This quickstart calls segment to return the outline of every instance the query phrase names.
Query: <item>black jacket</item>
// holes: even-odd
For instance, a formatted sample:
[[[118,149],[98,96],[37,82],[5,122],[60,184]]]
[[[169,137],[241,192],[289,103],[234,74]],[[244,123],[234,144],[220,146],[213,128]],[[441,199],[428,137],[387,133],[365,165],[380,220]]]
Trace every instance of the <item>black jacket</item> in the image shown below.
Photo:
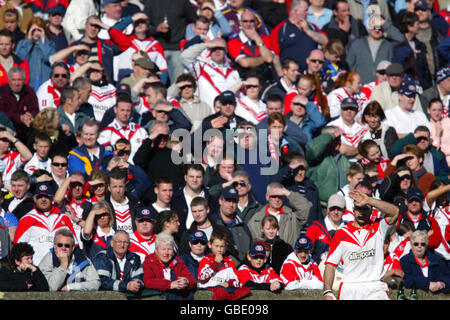
[[[31,211],[34,207],[34,200],[30,197],[28,197],[25,199],[18,205],[16,207],[11,213],[13,213],[19,221],[26,213],[27,213]],[[7,199],[3,202],[2,206],[5,211],[8,211],[8,207],[14,198],[13,197],[8,199]]]
[[[0,291],[18,292],[31,291],[49,291],[49,287],[47,281],[45,277],[38,267],[34,273],[29,270],[23,272],[17,269],[14,261],[11,261],[11,257],[7,256],[0,261]],[[29,283],[33,285],[29,289],[28,287]]]

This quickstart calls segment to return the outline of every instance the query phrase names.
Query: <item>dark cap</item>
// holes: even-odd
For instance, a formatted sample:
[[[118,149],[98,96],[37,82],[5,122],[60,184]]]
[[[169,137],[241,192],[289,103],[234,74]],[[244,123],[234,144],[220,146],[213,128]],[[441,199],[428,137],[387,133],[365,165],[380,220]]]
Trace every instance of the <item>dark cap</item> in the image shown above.
[[[224,188],[221,194],[221,197],[225,199],[233,199],[238,200],[239,198],[239,196],[237,190],[233,187],[232,186]]]
[[[436,74],[436,82],[439,83],[443,81],[449,77],[450,77],[450,66],[446,66],[438,70],[438,72]]]
[[[420,0],[414,4],[414,10],[423,10],[425,11],[430,9],[430,8],[427,3],[427,2],[423,0]]]
[[[153,223],[156,219],[155,214],[153,211],[146,207],[141,207],[143,208],[139,208],[136,215],[136,220],[148,219],[152,221]]]
[[[403,81],[402,82],[398,91],[399,94],[408,95],[412,95],[417,93],[417,88],[416,84],[414,80],[407,79]]]
[[[302,235],[296,240],[295,245],[295,249],[300,249],[311,250],[312,248],[312,242],[310,238]]]
[[[393,63],[386,68],[386,73],[388,76],[391,75],[400,75],[404,73],[404,69],[402,65],[399,63]]]
[[[123,1],[121,0],[103,0],[103,6],[105,6],[111,3],[119,3]]]
[[[131,95],[131,89],[129,85],[125,83],[120,83],[122,84],[119,84],[116,90],[116,94],[124,94]]]
[[[155,65],[150,59],[144,58],[139,58],[134,61],[134,65],[142,67],[144,69],[154,72],[156,71]]]
[[[206,235],[204,231],[200,230],[196,230],[196,231],[191,234],[190,234],[189,238],[189,242],[192,242],[196,240],[199,240],[207,242],[208,240]]]
[[[51,197],[54,195],[54,191],[50,183],[47,182],[37,183],[35,190],[34,195],[46,195]]]
[[[416,199],[423,202],[424,198],[423,194],[421,190],[417,188],[410,188],[407,193],[406,198],[408,202],[409,202],[414,199]]]
[[[221,93],[218,98],[219,102],[224,105],[225,104],[229,104],[236,105],[236,98],[233,92],[228,90]]]
[[[263,245],[259,243],[256,243],[252,245],[249,251],[249,255],[252,257],[254,257],[261,256],[266,257],[266,251],[264,245]]]
[[[348,107],[352,107],[356,109],[357,111],[359,108],[357,101],[353,98],[351,97],[347,97],[343,99],[341,103],[341,108]]]
[[[64,16],[66,10],[64,6],[60,4],[53,6],[47,10],[49,15],[53,15],[60,14],[62,16]]]

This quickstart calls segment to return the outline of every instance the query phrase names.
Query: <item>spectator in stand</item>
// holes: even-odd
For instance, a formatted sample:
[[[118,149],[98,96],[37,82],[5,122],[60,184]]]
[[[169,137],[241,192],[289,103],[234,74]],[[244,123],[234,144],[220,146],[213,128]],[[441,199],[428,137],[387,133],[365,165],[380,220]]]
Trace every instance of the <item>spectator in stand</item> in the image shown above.
[[[332,76],[325,73],[324,65],[327,61],[325,57],[324,51],[317,49],[313,49],[309,54],[306,59],[306,63],[307,67],[303,72],[303,74],[310,74],[318,77],[321,88],[326,94],[330,93],[333,88],[335,80],[332,77]],[[333,45],[334,40],[331,40],[331,45]],[[333,57],[333,60],[337,61],[337,57],[335,60]],[[326,46],[328,49],[328,42]]]
[[[197,230],[189,235],[189,251],[184,254],[180,257],[188,268],[191,273],[195,278],[198,282],[198,270],[199,264],[207,252],[208,246],[207,248],[208,240],[205,233],[201,230]]]
[[[280,274],[281,277],[286,290],[313,289],[323,289],[323,280],[317,264],[311,257],[311,251],[313,247],[311,239],[302,235],[295,241],[294,250],[286,259],[283,264]]]
[[[49,151],[51,146],[51,142],[50,137],[44,133],[39,133],[35,136],[35,140],[33,146],[34,151],[32,158],[25,164],[24,169],[28,174],[32,175],[35,170],[42,169],[46,171],[50,173],[50,165],[51,161],[49,158]]]
[[[359,20],[363,22],[364,26],[368,29],[370,29],[370,18],[374,15],[380,15],[386,20],[390,22],[391,18],[388,5],[385,1],[380,0],[376,0],[372,3],[368,4],[368,3],[363,4],[357,1],[353,0],[348,0],[349,7],[350,13],[354,18]]]
[[[246,259],[242,265],[238,268],[238,276],[241,286],[250,288],[252,290],[267,290],[276,293],[280,293],[283,287],[282,280],[272,267],[266,264],[266,250],[263,244],[257,243],[258,244],[253,244],[247,254]]]
[[[26,31],[33,16],[33,10],[27,2],[23,0],[5,0],[0,10],[0,16],[3,16],[3,13],[10,9],[13,9],[19,12],[19,16],[18,20],[19,26],[22,32],[27,32]],[[2,20],[0,23],[0,30],[6,28]]]
[[[103,7],[102,14],[100,17],[100,21],[103,26],[111,27],[117,24],[121,20],[122,12],[122,6],[120,0],[105,0],[101,2]],[[99,39],[106,40],[110,40],[110,36],[107,29],[106,31],[104,27],[98,34]],[[129,34],[131,29],[130,27],[123,31],[124,33]]]
[[[424,91],[420,98],[421,103],[424,108],[429,106],[432,99],[436,98],[440,99],[443,106],[442,118],[449,118],[450,98],[450,67],[446,66],[438,70],[436,77],[436,83],[430,88]]]
[[[91,261],[76,244],[73,234],[69,231],[64,229],[59,229],[55,234],[52,248],[39,263],[39,267],[46,278],[49,285],[50,291],[97,291],[100,287],[100,280],[97,272]]]
[[[150,0],[145,3],[143,11],[149,18],[149,34],[154,35],[156,40],[160,42],[164,50],[164,54],[167,60],[170,82],[174,83],[179,75],[183,74],[183,66],[180,57],[179,43],[185,36],[186,25],[193,22],[197,16],[194,7],[188,0],[180,0],[172,1],[161,8],[160,0]]]
[[[25,39],[21,40],[17,45],[16,54],[23,59],[29,61],[30,65],[30,85],[36,90],[49,78],[51,70],[51,63],[48,59],[56,52],[55,43],[49,39],[51,37],[47,27],[42,19],[37,17],[33,17],[27,30]]]
[[[431,138],[431,142],[434,147],[444,153],[446,158],[447,164],[450,164],[450,159],[449,155],[450,153],[449,144],[450,132],[449,127],[450,123],[450,119],[442,117],[443,111],[443,106],[441,100],[438,98],[433,98],[430,102],[428,107],[427,112],[430,117],[430,125],[432,134]]]
[[[324,26],[328,23],[329,23],[332,16],[333,15],[332,10],[326,7],[324,7],[326,1],[322,0],[310,0],[310,5],[308,9],[307,21],[310,23],[315,24],[319,29],[323,29]]]
[[[235,113],[243,118],[248,121],[252,122],[256,125],[261,121],[267,117],[266,106],[264,102],[260,99],[260,95],[262,87],[263,81],[259,75],[254,74],[250,74],[241,83],[233,88],[234,92],[237,97],[237,104],[236,108]],[[244,94],[240,91],[243,90]]]
[[[145,78],[149,78],[151,76],[155,76],[159,73],[158,68],[150,59],[149,55],[145,52],[141,50],[137,51],[134,51],[131,57],[131,64],[130,68],[124,68],[119,71],[119,80],[121,84],[126,84],[133,88],[139,81]]]
[[[12,8],[5,10],[2,14],[0,11],[0,16],[3,20],[4,28],[1,28],[7,30],[13,33],[13,42],[16,44],[21,40],[25,38],[25,33],[20,29],[19,24],[19,13],[16,9]]]
[[[22,169],[17,169],[11,176],[11,186],[10,186],[12,197],[3,201],[2,207],[5,211],[13,213],[16,217],[19,221],[24,215],[32,210],[34,206],[34,202],[32,197],[29,192],[30,186],[30,176]]]
[[[78,131],[90,118],[84,113],[80,111],[80,103],[81,105],[80,95],[79,91],[75,88],[71,87],[67,87],[62,90],[61,96],[61,103],[57,108],[59,115],[59,124],[63,131],[66,136],[75,135]]]
[[[398,138],[396,131],[393,127],[386,125],[386,117],[384,112],[380,104],[376,101],[371,101],[366,107],[363,112],[361,119],[362,123],[365,124],[367,129],[371,135],[371,139],[375,141],[379,145],[382,156],[389,159],[393,158],[391,148],[394,143]]]
[[[17,66],[21,67],[25,72],[25,84],[28,85],[30,78],[30,68],[29,61],[22,59],[13,53],[14,45],[14,36],[11,31],[4,29],[6,30],[0,30],[0,42],[1,46],[0,53],[1,60],[0,65],[0,72],[1,70],[0,78],[0,85],[2,86],[8,83],[8,73],[11,68]]]
[[[274,55],[271,49],[270,39],[268,35],[258,31],[256,26],[257,24],[256,15],[252,12],[248,10],[244,10],[240,18],[240,31],[229,37],[228,44],[228,51],[229,55],[234,61],[233,66],[237,69],[242,79],[247,79],[250,73],[257,73],[262,80],[262,85],[265,87],[274,80],[272,71],[269,67],[273,61]]]
[[[358,72],[361,77],[362,83],[366,84],[376,80],[375,73],[376,68],[380,62],[384,60],[391,61],[393,56],[395,46],[405,40],[404,35],[396,28],[392,24],[387,18],[375,15],[371,17],[369,24],[369,35],[358,39],[352,44],[347,54],[346,61],[350,69]]]
[[[48,11],[48,22],[47,26],[50,36],[50,40],[55,43],[55,48],[56,52],[63,49],[68,47],[68,42],[66,37],[64,28],[62,27],[62,23],[64,15],[65,15],[66,9],[63,5],[59,4],[60,5],[52,6]]]
[[[9,255],[4,258],[0,261],[0,291],[25,292],[48,291],[49,287],[46,279],[39,268],[33,264],[33,259],[34,251],[32,246],[26,243],[18,243],[13,246]]]
[[[275,95],[279,95],[283,100],[287,93],[295,89],[295,85],[297,82],[299,75],[299,64],[294,59],[286,58],[281,61],[281,75],[276,82],[270,85],[263,91],[262,96],[262,100],[266,102],[270,96]]]
[[[325,60],[321,72],[326,76],[331,77],[331,80],[334,81],[336,80],[339,73],[343,71],[348,70],[348,67],[345,61],[345,48],[341,41],[336,39],[330,39],[326,46],[323,48],[323,52]]]
[[[30,128],[33,120],[39,112],[38,100],[35,91],[29,86],[25,84],[27,73],[19,66],[13,66],[8,73],[8,82],[4,86],[0,87],[0,111],[4,113],[11,120],[16,132],[17,132],[22,141],[26,141],[25,139]],[[3,37],[0,34],[0,42]]]
[[[272,30],[270,35],[272,47],[271,47],[275,54],[274,61],[274,68],[278,76],[282,76],[282,67],[280,62],[289,57],[294,59],[299,64],[299,68],[301,72],[307,69],[306,60],[309,54],[313,49],[317,49],[319,45],[326,45],[328,39],[325,33],[320,30],[317,26],[307,22],[308,4],[307,0],[294,0],[290,3],[289,12],[289,17],[278,25]]]
[[[92,208],[87,215],[83,216],[84,222],[84,226],[80,233],[80,238],[83,243],[83,247],[86,254],[92,261],[99,251],[105,250],[110,246],[112,238],[116,231],[112,228],[114,219],[112,209],[109,203],[105,200],[98,200],[92,207]]]
[[[322,30],[327,33],[329,39],[337,39],[341,41],[345,48],[350,48],[353,42],[358,39],[367,35],[367,31],[362,21],[356,18],[350,14],[349,5],[347,0],[336,0],[332,2],[332,8],[333,16],[330,20],[330,22],[323,26]]]
[[[89,176],[89,180],[87,183],[87,187],[89,187],[89,201],[93,204],[100,200],[104,200],[107,192],[108,174],[102,170],[97,169],[93,170]]]
[[[410,253],[400,259],[401,268],[405,274],[404,277],[405,287],[419,289],[426,292],[439,293],[446,293],[450,292],[450,276],[448,267],[440,255],[429,250],[429,235],[426,231],[418,230],[411,235],[411,241],[412,245]],[[427,273],[424,273],[424,269],[426,269]]]
[[[239,33],[241,29],[243,16],[242,16],[244,12],[249,11],[253,13],[256,19],[255,26],[259,34],[269,35],[269,31],[265,25],[265,21],[261,18],[260,14],[247,5],[244,0],[231,0],[226,2],[226,6],[222,10],[222,14],[224,15],[232,29],[232,33],[230,34],[235,34]]]
[[[137,254],[129,250],[130,246],[130,237],[128,233],[124,231],[117,231],[114,235],[111,241],[111,246],[106,250],[99,252],[92,261],[93,264],[98,272],[101,283],[100,290],[107,290],[137,294],[144,289],[143,275],[143,271],[140,258]]]
[[[376,78],[376,80],[366,84],[362,87],[361,91],[366,95],[367,99],[370,99],[373,91],[376,86],[388,80],[386,70],[391,64],[391,62],[384,60],[377,65],[377,67],[375,72]]]
[[[101,7],[95,5],[94,1],[88,0],[81,0],[76,3],[70,2],[67,8],[63,18],[62,26],[66,30],[69,43],[73,41],[77,40],[83,37],[86,29],[86,22],[91,16],[98,15]]]
[[[140,207],[137,212],[135,221],[136,227],[135,231],[130,237],[131,244],[129,250],[137,254],[140,258],[141,262],[144,261],[146,256],[153,253],[155,249],[155,242],[156,236],[154,232],[154,228],[156,221],[156,217],[154,212],[150,209],[146,207]]]
[[[358,153],[363,157],[359,160],[362,165],[372,164],[376,166],[378,172],[378,176],[379,180],[382,180],[387,166],[390,161],[390,159],[382,156],[381,149],[378,144],[373,140],[369,139],[361,142],[358,146]]]
[[[398,91],[398,105],[395,107],[386,111],[386,123],[395,129],[399,138],[403,138],[414,131],[416,127],[423,125],[424,126],[429,127],[429,122],[425,115],[422,111],[414,110],[414,103],[418,100],[417,95],[418,94],[416,85],[410,78],[401,83],[401,85]]]
[[[195,278],[180,258],[175,255],[174,248],[174,240],[172,236],[161,232],[156,238],[155,243],[155,252],[147,256],[143,263],[144,276],[143,276],[145,287],[162,291],[167,300],[193,300],[193,291],[197,286],[197,282]]]
[[[380,103],[384,111],[391,109],[397,106],[399,102],[398,96],[399,90],[403,82],[409,79],[405,75],[404,69],[402,65],[398,63],[393,63],[386,68],[387,81],[383,82],[376,86],[374,88],[370,97],[370,101],[376,101]],[[423,112],[419,99],[416,99],[414,103],[413,109],[418,112]]]
[[[70,70],[65,62],[60,61],[53,64],[51,68],[50,78],[41,85],[37,91],[36,94],[38,98],[39,110],[41,110],[46,107],[52,107],[57,108],[60,104],[61,94],[64,87],[65,87],[69,84],[70,76]]]

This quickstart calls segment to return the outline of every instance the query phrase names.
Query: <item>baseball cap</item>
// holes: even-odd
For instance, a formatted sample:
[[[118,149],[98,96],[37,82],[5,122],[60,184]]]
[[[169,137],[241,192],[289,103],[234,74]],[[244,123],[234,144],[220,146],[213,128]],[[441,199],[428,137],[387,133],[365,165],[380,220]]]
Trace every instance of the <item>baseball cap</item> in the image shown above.
[[[380,62],[377,66],[376,71],[380,71],[385,70],[392,64],[390,61],[384,60]]]
[[[300,249],[311,250],[312,248],[312,242],[310,238],[306,236],[302,235],[296,240],[295,245],[295,249]]]
[[[103,6],[105,6],[111,3],[119,3],[123,0],[103,0]]]
[[[204,231],[200,230],[196,230],[196,231],[191,234],[190,234],[189,238],[189,242],[194,242],[192,241],[198,240],[206,242],[208,241],[207,237]]]
[[[36,184],[34,195],[45,195],[51,197],[53,197],[54,193],[54,191],[50,183],[46,182],[44,182]]]
[[[357,102],[354,98],[350,97],[347,97],[343,99],[341,103],[341,108],[350,107],[354,107],[352,108],[358,109],[359,107]]]
[[[221,194],[221,197],[225,199],[233,199],[238,200],[239,198],[239,196],[237,190],[233,187],[232,186],[224,188]]]
[[[450,66],[446,66],[438,70],[438,72],[436,74],[436,82],[439,83],[443,81],[449,77],[450,77]]]
[[[404,69],[402,65],[399,63],[393,63],[387,67],[386,70],[386,74],[389,75],[400,75],[404,73]]]
[[[417,87],[414,81],[409,79],[405,79],[401,84],[399,90],[398,88],[398,92],[399,94],[408,95],[416,94],[417,92]]]
[[[406,198],[408,202],[409,202],[414,199],[416,199],[420,201],[423,201],[424,197],[422,192],[420,189],[416,188],[410,188],[407,193]]]
[[[129,85],[125,83],[121,83],[117,88],[116,90],[116,94],[124,94],[131,95],[131,89]]]
[[[345,199],[344,197],[338,194],[334,194],[330,196],[328,200],[328,208],[337,207],[342,208],[346,208],[346,204]]]
[[[50,9],[49,7],[48,14],[50,15],[61,14],[59,15],[64,16],[65,12],[65,7],[63,5],[59,4],[54,6],[53,5]]]
[[[219,95],[218,99],[221,104],[231,104],[236,105],[236,98],[233,92],[228,90],[223,92]]]
[[[252,257],[262,256],[265,257],[266,255],[266,251],[264,245],[259,243],[255,243],[250,247],[249,254]]]
[[[146,207],[141,207],[143,208],[139,208],[137,212],[136,217],[135,219],[138,221],[143,219],[147,219],[152,220],[152,222],[156,220],[155,214],[153,211]]]
[[[426,10],[430,9],[430,8],[427,3],[423,0],[419,0],[419,1],[415,3],[414,8],[414,10]]]
[[[144,58],[139,58],[134,61],[134,65],[142,67],[144,69],[149,70],[153,72],[154,72],[156,68],[155,69],[155,65],[150,59]]]

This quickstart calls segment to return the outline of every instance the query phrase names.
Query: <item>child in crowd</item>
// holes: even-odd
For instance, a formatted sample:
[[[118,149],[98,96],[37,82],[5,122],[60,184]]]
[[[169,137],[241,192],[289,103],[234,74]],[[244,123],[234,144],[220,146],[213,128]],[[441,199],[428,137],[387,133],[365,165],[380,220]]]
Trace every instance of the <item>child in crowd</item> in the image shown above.
[[[43,133],[37,133],[34,142],[33,147],[35,151],[32,157],[25,165],[24,170],[31,176],[35,170],[42,169],[48,171],[46,172],[51,172],[51,159],[48,157],[51,145],[51,139],[47,134]]]
[[[307,236],[300,236],[295,243],[295,250],[286,259],[283,264],[280,275],[285,286],[285,290],[310,289],[323,289],[323,281],[317,264],[311,259],[311,250],[313,246],[312,242]]]
[[[282,284],[282,280],[272,267],[266,264],[266,250],[263,244],[259,243],[254,243],[245,257],[248,259],[239,267],[238,276],[242,286],[248,287],[252,290],[268,290],[274,292],[280,292],[283,286]]]
[[[214,292],[213,300],[236,300],[250,293],[250,289],[246,287],[242,288],[237,273],[238,273],[234,262],[229,257],[225,256],[229,243],[228,235],[226,233],[214,231],[211,236],[208,246],[210,248],[211,252],[200,261],[198,272],[198,288],[206,288]]]

